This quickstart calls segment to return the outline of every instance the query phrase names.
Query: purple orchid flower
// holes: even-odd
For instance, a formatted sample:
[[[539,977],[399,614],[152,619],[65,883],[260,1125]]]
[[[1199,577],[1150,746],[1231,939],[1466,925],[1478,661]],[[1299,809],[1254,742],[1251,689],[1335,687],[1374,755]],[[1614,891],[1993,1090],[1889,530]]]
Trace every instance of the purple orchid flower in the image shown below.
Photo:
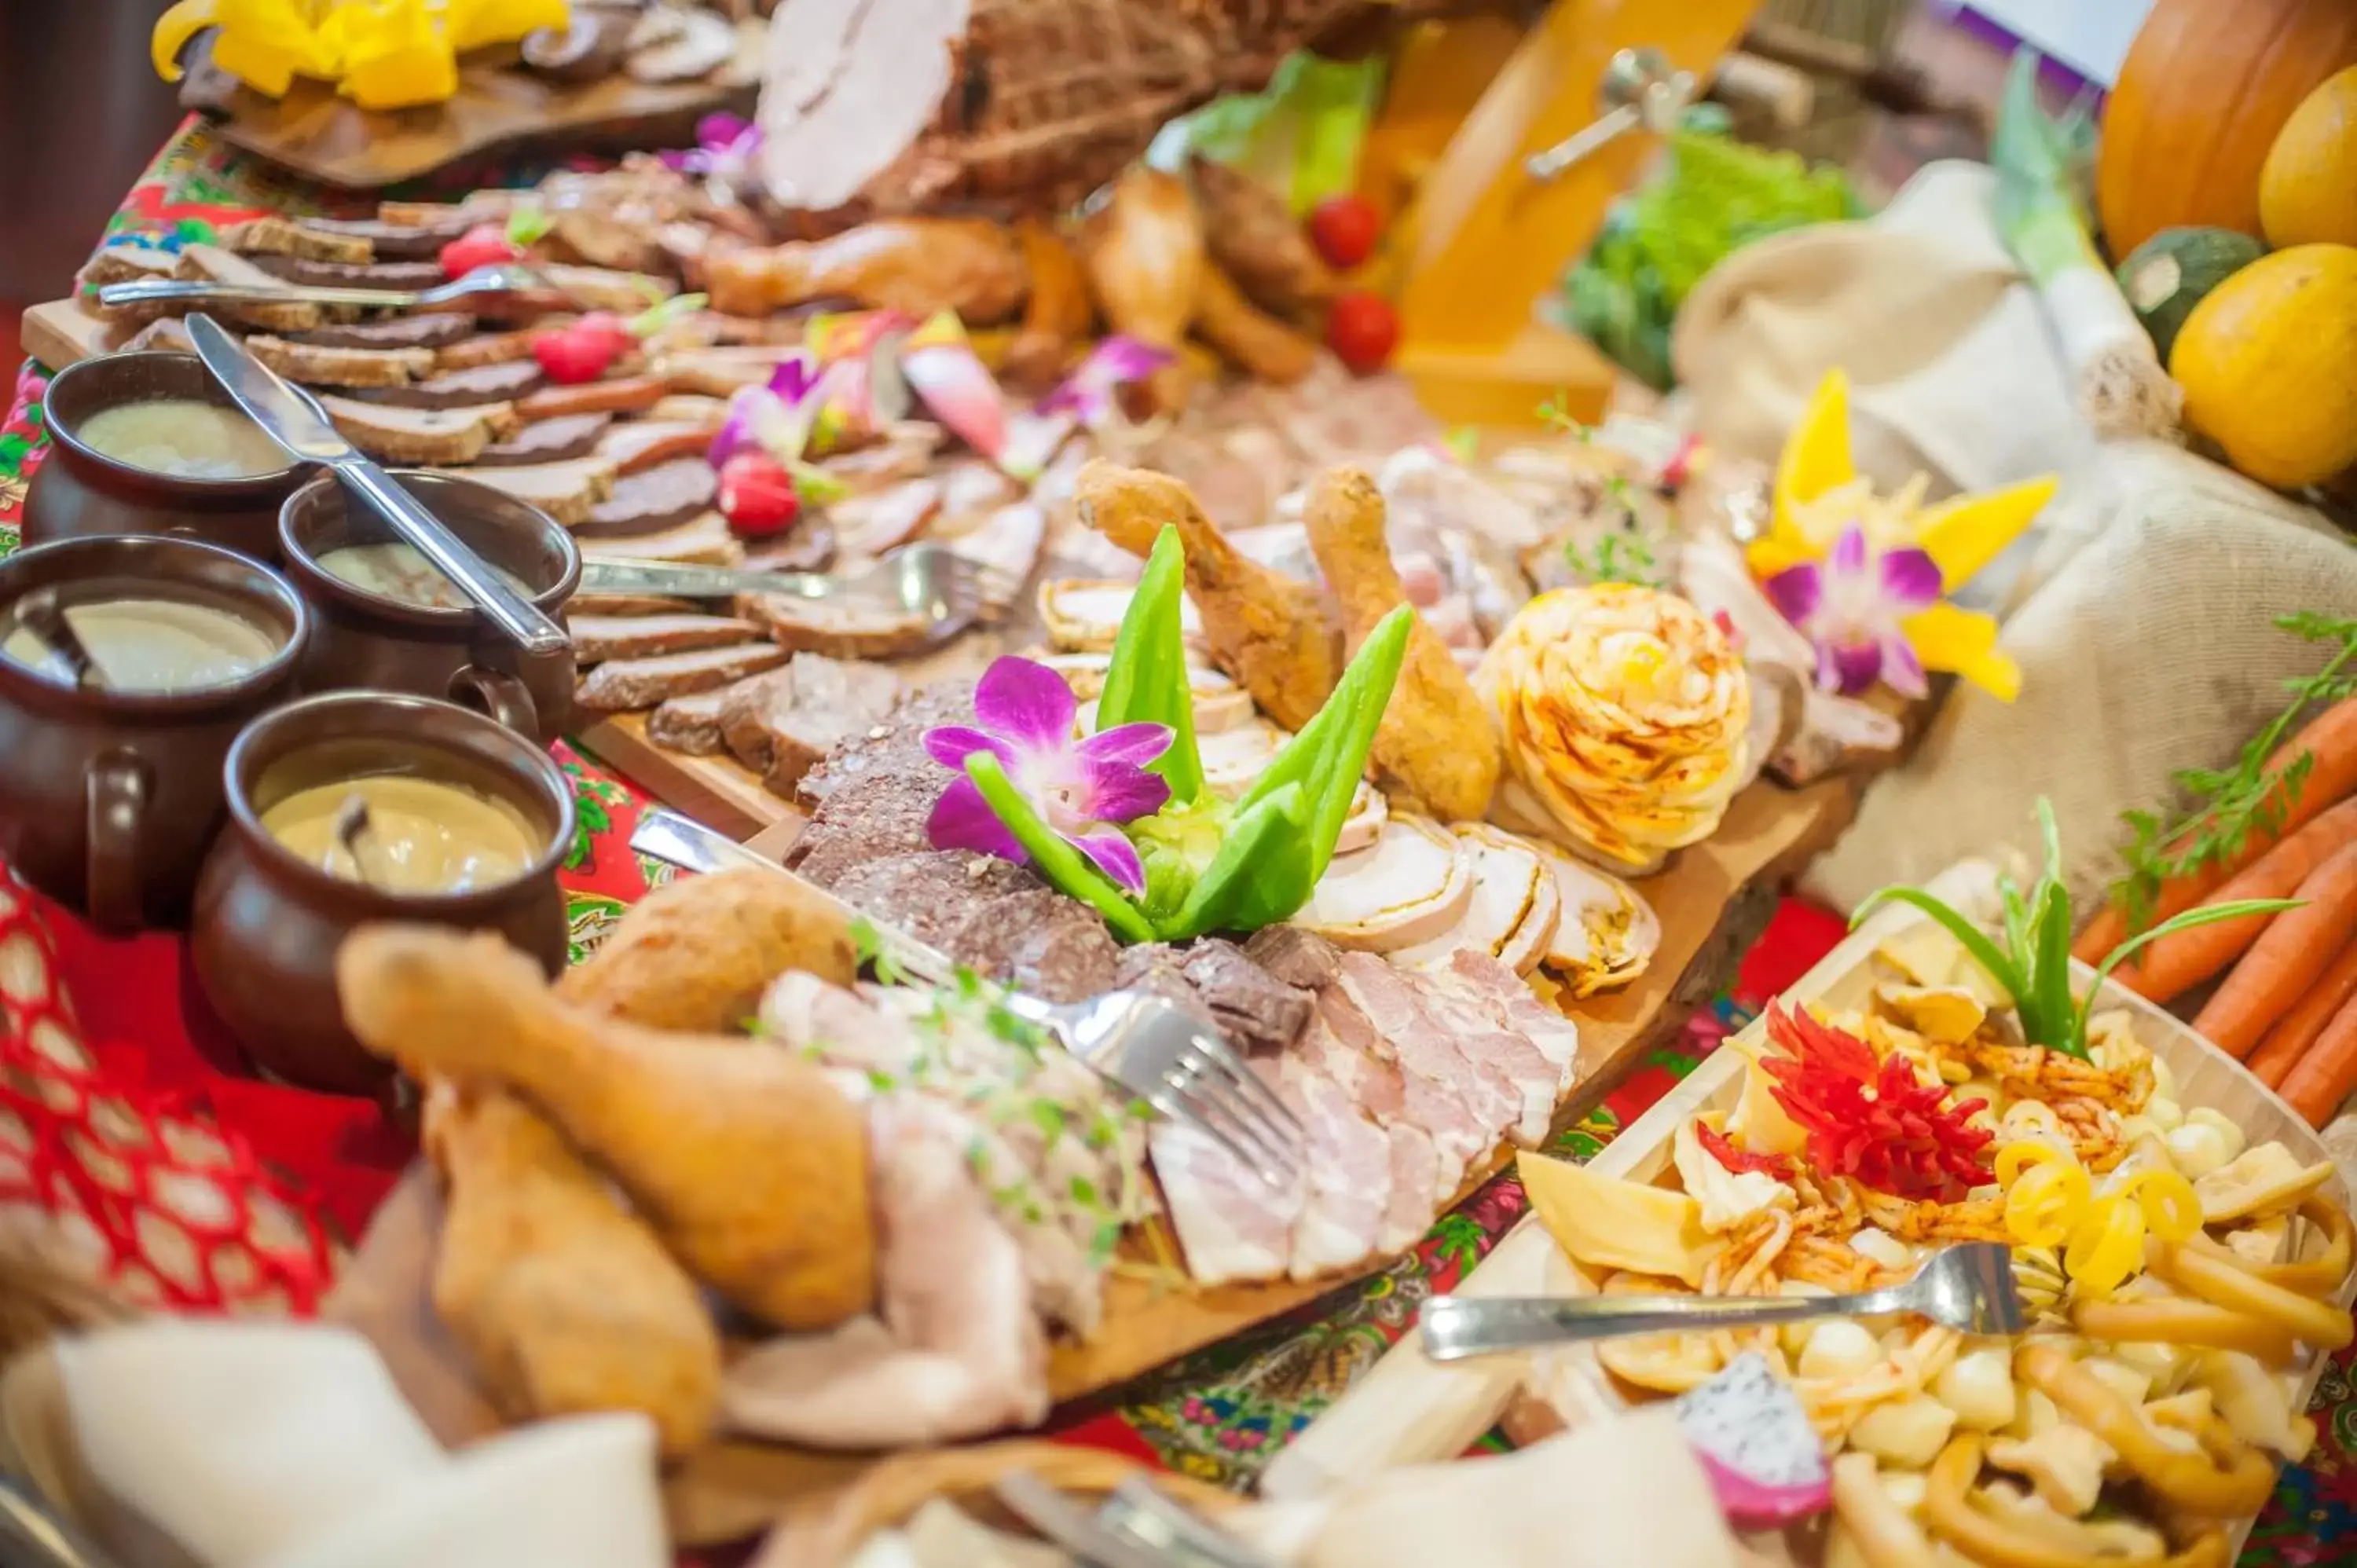
[[[717,113],[705,116],[696,125],[697,146],[692,149],[665,151],[658,155],[663,165],[683,173],[733,187],[749,182],[753,173],[753,163],[763,140],[760,126],[736,114]]]
[[[1774,607],[1812,641],[1817,655],[1816,685],[1849,696],[1865,691],[1881,679],[1902,695],[1920,698],[1929,693],[1923,667],[1906,635],[1903,620],[1940,601],[1942,572],[1925,551],[1912,547],[1875,552],[1859,523],[1850,523],[1823,561],[1801,563],[1771,576],[1763,586]]]
[[[1123,385],[1143,380],[1174,360],[1174,353],[1125,335],[1115,334],[1103,338],[1060,384],[1038,403],[1039,413],[1071,413],[1087,429],[1095,430],[1123,418],[1116,393]]]
[[[1113,882],[1134,896],[1145,891],[1145,871],[1135,848],[1116,824],[1154,813],[1170,798],[1168,783],[1146,768],[1171,745],[1175,734],[1168,725],[1147,723],[1125,724],[1082,739],[1075,735],[1077,703],[1064,679],[1046,665],[1006,655],[992,662],[976,685],[974,706],[981,727],[944,725],[926,731],[922,743],[932,759],[961,773],[945,789],[928,822],[929,838],[937,848],[974,850],[1023,864],[1027,853],[988,805],[974,779],[963,773],[966,757],[981,750],[992,753],[1048,826],[1087,856]]]
[[[766,385],[741,388],[731,397],[728,416],[708,449],[708,461],[716,468],[738,452],[749,448],[763,449],[782,465],[792,466],[802,457],[823,400],[817,395],[824,378],[816,362],[799,353],[778,365]]]

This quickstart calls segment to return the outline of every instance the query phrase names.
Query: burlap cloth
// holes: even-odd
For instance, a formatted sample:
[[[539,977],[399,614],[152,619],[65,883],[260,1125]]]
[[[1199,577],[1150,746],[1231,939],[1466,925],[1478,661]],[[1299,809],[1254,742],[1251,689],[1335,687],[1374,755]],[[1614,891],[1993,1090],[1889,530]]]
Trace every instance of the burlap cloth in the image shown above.
[[[1770,463],[1822,375],[1837,365],[1849,371],[1857,466],[1884,489],[1927,472],[1935,497],[2059,472],[2064,487],[2038,526],[1964,596],[1986,608],[2010,607],[2001,643],[2023,668],[2022,694],[2010,705],[1961,685],[1947,701],[1914,757],[1872,787],[1852,830],[1807,877],[1807,890],[1844,909],[1885,883],[1921,880],[1964,856],[2034,849],[2033,801],[2050,798],[2060,822],[2074,895],[2085,899],[2118,873],[2121,811],[2170,807],[2176,769],[2223,766],[2283,703],[2282,681],[2319,668],[2324,652],[2274,628],[2275,617],[2299,609],[2357,616],[2357,551],[2320,515],[2198,457],[2156,442],[2101,443],[2074,409],[2042,307],[1991,228],[1985,166],[1930,165],[1874,220],[1798,231],[1739,251],[1700,285],[1680,317],[1672,350],[1695,426],[1716,451]]]

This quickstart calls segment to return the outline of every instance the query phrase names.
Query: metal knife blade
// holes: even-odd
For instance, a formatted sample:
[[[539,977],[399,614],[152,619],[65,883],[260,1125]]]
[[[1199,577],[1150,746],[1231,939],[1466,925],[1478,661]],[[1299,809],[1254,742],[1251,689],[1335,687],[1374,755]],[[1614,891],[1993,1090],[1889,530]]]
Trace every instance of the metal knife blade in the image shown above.
[[[211,317],[200,312],[188,316],[185,324],[196,351],[216,381],[239,406],[292,455],[304,460],[326,464],[364,458],[331,424],[319,404],[307,392],[296,388],[257,360]]]
[[[309,394],[285,381],[206,314],[198,311],[184,321],[199,359],[233,402],[296,458],[327,466],[357,503],[383,520],[393,533],[417,550],[513,643],[528,654],[551,657],[566,650],[571,640],[563,628],[504,582],[463,542],[384,470],[351,446]]]

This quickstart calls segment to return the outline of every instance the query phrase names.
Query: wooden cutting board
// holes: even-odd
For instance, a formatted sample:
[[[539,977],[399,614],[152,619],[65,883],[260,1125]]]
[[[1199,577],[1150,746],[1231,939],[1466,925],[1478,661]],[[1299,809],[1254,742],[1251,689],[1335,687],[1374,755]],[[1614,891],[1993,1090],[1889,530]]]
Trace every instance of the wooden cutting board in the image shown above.
[[[587,84],[561,84],[510,63],[477,62],[461,67],[457,94],[443,104],[388,112],[362,111],[338,95],[330,84],[301,79],[278,101],[241,87],[214,133],[231,145],[322,183],[349,189],[372,189],[425,175],[466,158],[530,144],[565,150],[631,150],[692,144],[695,120],[723,110],[751,113],[766,51],[766,24],[739,23],[737,57],[707,78],[679,83],[644,84],[620,73]]]
[[[1663,937],[1651,969],[1626,991],[1574,1005],[1580,1031],[1580,1079],[1557,1112],[1558,1129],[1577,1122],[1654,1049],[1670,1044],[1695,1006],[1722,987],[1771,912],[1783,884],[1848,824],[1861,781],[1843,777],[1795,790],[1758,783],[1739,797],[1714,838],[1679,854],[1663,872],[1637,885],[1661,918]],[[350,1324],[376,1342],[403,1391],[445,1442],[465,1443],[500,1425],[475,1389],[459,1352],[434,1318],[427,1293],[439,1204],[431,1175],[414,1169],[380,1211],[327,1308],[329,1317]],[[1050,1355],[1049,1385],[1060,1402],[1101,1394],[1175,1359],[1293,1310],[1392,1262],[1386,1256],[1318,1280],[1173,1291],[1126,1274],[1108,1281],[1104,1327],[1089,1344],[1059,1344]],[[762,1530],[789,1501],[841,1485],[863,1470],[870,1459],[733,1439],[714,1444],[676,1468],[666,1481],[674,1536],[685,1547],[726,1542]],[[1459,1191],[1460,1202],[1510,1158],[1502,1150]]]

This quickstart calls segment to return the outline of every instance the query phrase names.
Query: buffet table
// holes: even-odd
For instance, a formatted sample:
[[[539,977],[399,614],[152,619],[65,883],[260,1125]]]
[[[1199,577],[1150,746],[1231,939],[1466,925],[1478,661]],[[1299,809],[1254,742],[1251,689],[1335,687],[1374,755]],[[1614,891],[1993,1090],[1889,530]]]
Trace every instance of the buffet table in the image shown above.
[[[103,1236],[116,1259],[147,1282],[147,1296],[183,1308],[223,1310],[271,1305],[309,1311],[335,1264],[414,1153],[371,1105],[261,1082],[244,1071],[187,985],[184,944],[173,937],[105,942],[62,912],[0,890],[0,1050],[10,1069],[0,1086],[0,1204],[77,1216]],[[1414,1323],[1420,1305],[1474,1265],[1525,1208],[1520,1186],[1501,1176],[1438,1223],[1408,1256],[1291,1316],[1168,1366],[1087,1409],[1061,1412],[1056,1432],[1064,1440],[1118,1449],[1214,1482],[1239,1486]],[[1746,957],[1733,985],[1697,1011],[1674,1048],[1658,1050],[1555,1147],[1579,1158],[1591,1155],[1837,940],[1841,926],[1825,913],[1787,900]],[[189,125],[176,135],[126,200],[110,230],[167,247],[210,238],[214,226],[295,202],[320,202]],[[2357,1539],[2357,1399],[2347,1353],[2327,1373],[2316,1407],[2323,1441],[2310,1465],[2286,1472],[2244,1563],[2292,1565],[2350,1560],[2335,1540]],[[639,860],[627,844],[644,797],[585,750],[564,746],[558,757],[574,783],[581,826],[565,871],[576,957],[669,869]],[[0,434],[0,553],[14,547],[27,476],[42,456],[42,367],[26,364]],[[221,1197],[199,1224],[184,1200],[191,1181]],[[80,1052],[59,1052],[44,1027],[80,1041]],[[483,183],[479,170],[449,176],[459,188]],[[232,1252],[262,1267],[224,1267]]]

